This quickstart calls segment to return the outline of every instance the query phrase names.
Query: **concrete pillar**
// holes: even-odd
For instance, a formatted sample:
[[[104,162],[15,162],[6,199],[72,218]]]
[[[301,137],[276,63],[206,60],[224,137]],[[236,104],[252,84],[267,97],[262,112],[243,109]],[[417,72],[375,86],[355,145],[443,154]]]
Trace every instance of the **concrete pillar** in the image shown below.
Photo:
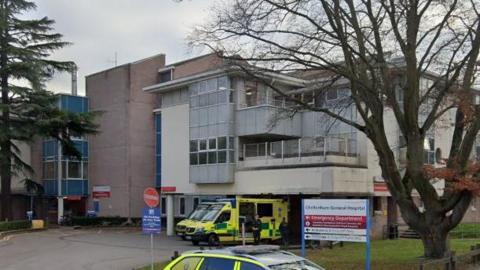
[[[166,205],[167,225],[167,236],[172,236],[175,234],[174,229],[174,196],[170,194],[168,195],[166,195]]]
[[[57,196],[57,200],[58,208],[57,206],[58,218],[58,224],[60,224],[62,219],[64,215],[64,201],[63,197],[59,196],[58,198]]]

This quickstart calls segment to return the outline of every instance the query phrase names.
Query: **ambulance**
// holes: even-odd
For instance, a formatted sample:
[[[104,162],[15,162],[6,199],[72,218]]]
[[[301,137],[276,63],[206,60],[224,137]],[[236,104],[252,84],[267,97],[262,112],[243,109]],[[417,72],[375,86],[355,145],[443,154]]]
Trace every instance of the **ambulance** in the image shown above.
[[[185,236],[185,240],[191,240],[194,245],[198,245],[201,242],[206,242],[212,246],[227,243],[239,243],[244,241],[248,243],[254,242],[253,233],[253,226],[256,214],[261,219],[261,241],[272,241],[279,240],[281,237],[279,226],[283,219],[287,220],[287,215],[288,204],[285,200],[279,199],[271,199],[249,198],[238,197],[234,199],[220,199],[209,205],[202,219],[186,227]]]
[[[187,218],[182,220],[178,222],[175,228],[176,235],[180,237],[184,240],[185,240],[185,232],[187,227],[193,226],[196,222],[201,220],[207,211],[209,206],[210,206],[210,203],[202,203],[197,206],[197,207]]]

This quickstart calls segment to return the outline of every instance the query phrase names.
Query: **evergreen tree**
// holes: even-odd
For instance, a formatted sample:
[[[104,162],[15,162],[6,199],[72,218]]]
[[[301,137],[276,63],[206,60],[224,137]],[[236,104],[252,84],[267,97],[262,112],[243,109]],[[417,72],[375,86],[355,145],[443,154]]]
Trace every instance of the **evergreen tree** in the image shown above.
[[[58,100],[56,96],[45,89],[45,82],[51,79],[55,71],[68,71],[74,67],[73,62],[60,62],[49,59],[51,53],[69,44],[69,43],[62,41],[62,34],[52,32],[54,21],[46,17],[39,19],[25,19],[21,17],[24,13],[35,9],[36,5],[32,2],[21,0],[0,0],[0,89],[1,93],[0,112],[0,177],[1,181],[0,220],[12,219],[11,188],[11,180],[13,176],[21,172],[31,172],[31,167],[22,160],[18,144],[32,142],[36,136],[43,136],[56,138],[61,141],[65,154],[80,156],[70,139],[70,135],[83,135],[94,133],[97,127],[93,122],[96,113],[73,113],[61,111],[56,106]]]

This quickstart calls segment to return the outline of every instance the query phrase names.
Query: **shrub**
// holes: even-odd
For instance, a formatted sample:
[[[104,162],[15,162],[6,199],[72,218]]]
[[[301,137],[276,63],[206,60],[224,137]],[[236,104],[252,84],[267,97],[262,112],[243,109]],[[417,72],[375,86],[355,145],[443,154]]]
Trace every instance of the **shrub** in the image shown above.
[[[17,220],[19,221],[14,221],[0,222],[0,232],[5,231],[17,230],[26,229],[30,229],[31,227],[31,222],[28,220]]]

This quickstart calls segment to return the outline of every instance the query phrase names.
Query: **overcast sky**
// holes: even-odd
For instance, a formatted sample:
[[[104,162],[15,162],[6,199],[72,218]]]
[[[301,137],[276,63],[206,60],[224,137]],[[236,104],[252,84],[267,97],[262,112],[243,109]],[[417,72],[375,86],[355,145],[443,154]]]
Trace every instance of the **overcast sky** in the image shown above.
[[[64,35],[65,40],[74,44],[61,50],[52,55],[57,60],[68,60],[76,62],[79,67],[78,79],[79,85],[79,93],[83,95],[85,86],[85,75],[113,67],[115,51],[117,54],[118,65],[134,61],[160,53],[166,53],[167,63],[173,62],[196,56],[187,48],[185,39],[191,28],[206,19],[208,7],[213,4],[213,0],[188,0],[179,3],[171,0],[34,0],[38,7],[36,11],[27,16],[36,17],[48,16],[56,21],[56,31]],[[70,74],[57,74],[54,80],[48,84],[48,89],[57,92],[70,92]]]

